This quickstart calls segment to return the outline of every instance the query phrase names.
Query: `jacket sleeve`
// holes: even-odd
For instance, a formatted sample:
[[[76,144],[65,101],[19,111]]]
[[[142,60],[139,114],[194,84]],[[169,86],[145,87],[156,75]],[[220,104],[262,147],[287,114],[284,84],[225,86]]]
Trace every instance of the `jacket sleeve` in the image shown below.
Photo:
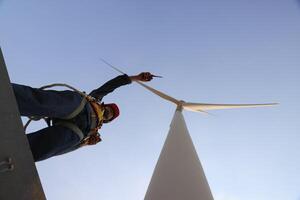
[[[112,92],[117,88],[131,83],[131,81],[128,75],[124,74],[116,77],[107,82],[103,85],[97,89],[93,90],[90,94],[92,96],[100,101],[101,101],[103,97]]]

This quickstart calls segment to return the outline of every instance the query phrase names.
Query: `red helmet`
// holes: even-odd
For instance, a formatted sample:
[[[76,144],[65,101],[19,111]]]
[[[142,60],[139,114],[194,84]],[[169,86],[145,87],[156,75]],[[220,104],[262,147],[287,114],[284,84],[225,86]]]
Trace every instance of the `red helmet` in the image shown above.
[[[113,117],[111,119],[103,121],[106,122],[104,123],[110,122],[116,118],[120,115],[120,111],[118,107],[115,103],[112,103],[108,104],[104,104],[105,107],[107,107],[107,106],[111,108],[113,111]]]

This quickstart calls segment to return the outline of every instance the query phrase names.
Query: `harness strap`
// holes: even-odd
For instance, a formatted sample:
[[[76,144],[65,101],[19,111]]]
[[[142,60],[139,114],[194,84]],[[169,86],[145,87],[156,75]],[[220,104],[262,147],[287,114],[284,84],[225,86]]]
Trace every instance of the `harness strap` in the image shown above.
[[[97,130],[100,129],[103,123],[103,120],[104,110],[103,106],[95,101],[91,101],[89,102],[92,108],[93,112],[92,116],[90,117],[94,117],[98,120],[97,121],[96,127],[92,127],[92,128],[96,128]]]
[[[80,147],[88,145],[94,145],[101,141],[102,141],[100,134],[99,135],[98,131],[101,127],[103,123],[103,119],[104,109],[101,104],[99,104],[93,99],[86,98],[89,102],[88,105],[90,109],[91,113],[90,116],[91,122],[90,131],[85,138],[81,141],[80,146]]]
[[[70,129],[79,136],[80,140],[81,142],[84,137],[84,134],[83,133],[79,128],[78,126],[72,123],[65,121],[58,121],[58,122],[54,124],[59,125],[60,125]]]
[[[79,106],[71,113],[65,117],[61,120],[58,121],[54,124],[65,126],[65,127],[70,129],[79,136],[80,140],[79,144],[82,146],[88,145],[95,144],[101,141],[100,135],[98,131],[101,127],[103,122],[103,118],[104,110],[102,106],[97,103],[95,98],[84,93],[69,85],[60,83],[55,83],[53,84],[47,85],[40,88],[38,88],[43,90],[48,88],[60,86],[69,88],[78,93],[83,97],[81,102]],[[92,125],[91,130],[88,134],[86,138],[83,133],[79,128],[78,126],[73,123],[63,120],[68,120],[73,118],[77,116],[84,108],[88,101],[89,105],[92,109]],[[26,124],[24,128],[26,131],[26,129],[29,124],[33,119],[34,118],[30,118],[28,122]],[[46,120],[46,121],[49,126],[49,121]]]
[[[82,98],[82,100],[79,106],[71,113],[62,119],[71,119],[78,115],[84,108],[84,107],[86,104],[87,103],[86,98]]]
[[[44,90],[48,88],[55,87],[66,87],[76,92],[82,96],[84,97],[81,102],[79,106],[71,113],[65,117],[63,118],[66,119],[71,119],[78,115],[83,109],[87,101],[86,100],[86,99],[88,95],[87,95],[83,92],[82,92],[71,86],[67,84],[59,83],[55,83],[53,84],[46,85],[44,86],[39,88],[39,89]]]
[[[82,95],[82,96],[86,96],[86,95],[85,93],[80,91],[73,87],[67,84],[59,83],[53,83],[55,84],[51,84],[40,87],[39,89],[43,90],[49,88],[54,87],[58,87],[58,86],[62,87],[66,87]]]
[[[39,89],[43,90],[54,87],[66,87],[80,94],[83,98],[79,106],[70,114],[63,118],[64,119],[69,120],[67,119],[71,119],[78,115],[83,109],[88,99],[88,100],[93,98],[94,97],[90,97],[84,92],[82,92],[71,86],[67,84],[59,83],[53,83],[55,84],[51,84],[40,87]],[[35,117],[29,117],[29,119],[25,125],[24,127],[24,131],[26,131],[27,128],[30,123],[33,119]],[[48,122],[47,123],[49,126]]]

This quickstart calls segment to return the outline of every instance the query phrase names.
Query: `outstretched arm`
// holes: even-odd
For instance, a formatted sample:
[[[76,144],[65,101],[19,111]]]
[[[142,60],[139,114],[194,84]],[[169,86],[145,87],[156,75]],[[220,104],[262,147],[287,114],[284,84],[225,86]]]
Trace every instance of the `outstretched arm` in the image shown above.
[[[133,81],[137,81],[137,80],[145,82],[147,81],[151,81],[153,77],[154,76],[150,73],[148,72],[144,72],[137,75],[131,76],[126,75],[126,74],[118,76],[113,79],[112,79],[97,89],[93,90],[90,94],[92,96],[101,101],[104,96],[114,91],[115,89],[124,85],[130,84]]]

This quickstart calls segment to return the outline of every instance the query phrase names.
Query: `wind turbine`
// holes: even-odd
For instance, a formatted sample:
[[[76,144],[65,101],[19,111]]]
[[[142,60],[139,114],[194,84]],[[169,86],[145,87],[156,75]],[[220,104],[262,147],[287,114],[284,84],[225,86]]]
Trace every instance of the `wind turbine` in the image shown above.
[[[166,100],[173,103],[177,106],[173,119],[171,123],[169,132],[160,155],[153,174],[147,191],[145,196],[145,200],[180,200],[184,199],[193,200],[213,200],[213,197],[203,169],[185,123],[182,113],[183,109],[196,112],[202,112],[207,113],[208,110],[213,110],[237,108],[243,108],[271,106],[275,105],[278,103],[255,104],[219,104],[197,103],[191,103],[176,99],[149,86],[138,81],[136,82],[153,93]]]
[[[179,100],[153,88],[139,81],[135,81],[141,86],[162,98],[176,105],[176,110],[171,123],[169,132],[166,139],[155,168],[147,191],[144,200],[213,200],[213,197],[203,169],[194,146],[186,125],[182,112],[184,109],[190,111],[207,113],[207,111],[212,110],[239,108],[247,108],[271,106],[278,104],[276,103],[254,104],[222,104],[196,103],[186,102],[182,100]],[[102,59],[102,61],[119,72],[125,74],[125,73],[108,63]]]

